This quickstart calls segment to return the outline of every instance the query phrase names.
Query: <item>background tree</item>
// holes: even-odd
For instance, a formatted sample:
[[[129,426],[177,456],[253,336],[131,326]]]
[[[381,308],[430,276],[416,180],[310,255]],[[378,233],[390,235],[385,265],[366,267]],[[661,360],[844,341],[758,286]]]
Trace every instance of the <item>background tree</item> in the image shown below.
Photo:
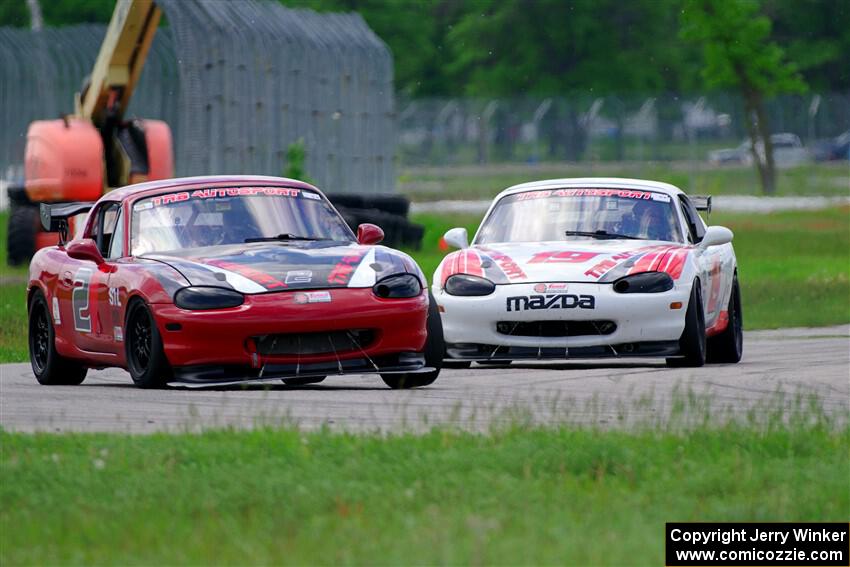
[[[771,21],[759,12],[759,4],[752,0],[686,0],[682,15],[681,36],[702,46],[705,63],[703,74],[708,86],[731,87],[739,91],[743,99],[746,112],[746,125],[749,133],[751,154],[758,171],[763,192],[768,195],[775,193],[775,168],[770,126],[765,108],[765,99],[782,92],[801,92],[806,88],[795,64],[787,61],[783,50],[770,39]]]

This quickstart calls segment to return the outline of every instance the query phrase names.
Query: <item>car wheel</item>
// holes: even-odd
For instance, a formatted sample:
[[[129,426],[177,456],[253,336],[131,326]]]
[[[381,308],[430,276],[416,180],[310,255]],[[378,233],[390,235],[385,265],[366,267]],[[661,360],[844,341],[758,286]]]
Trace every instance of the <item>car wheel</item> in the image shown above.
[[[448,359],[443,359],[443,368],[460,369],[466,369],[471,367],[471,361],[464,360]]]
[[[666,360],[668,366],[675,367],[700,367],[705,364],[706,346],[705,321],[699,282],[697,279],[693,284],[686,314],[685,328],[679,340],[680,352],[683,356],[679,358],[670,358]]]
[[[742,314],[740,292],[737,274],[733,278],[733,283],[727,312],[729,320],[727,327],[723,332],[707,340],[707,361],[711,363],[737,363],[741,360],[743,351]]]
[[[172,375],[170,366],[165,355],[160,334],[150,310],[144,302],[136,300],[129,306],[126,319],[125,332],[125,348],[128,370],[136,386],[143,388],[163,388]]]
[[[511,364],[513,360],[477,360],[476,362],[481,365],[490,366],[506,366]]]
[[[381,374],[381,377],[387,386],[394,389],[405,389],[426,386],[434,382],[438,376],[443,365],[443,358],[445,350],[442,325],[436,301],[429,291],[429,305],[426,325],[427,331],[427,338],[424,351],[425,365],[436,369],[434,371],[423,373]]]
[[[282,381],[285,385],[290,386],[300,386],[312,384],[319,383],[325,380],[326,376],[314,376],[316,377],[292,378],[283,378]]]
[[[48,306],[43,294],[39,290],[30,302],[28,338],[30,360],[33,371],[38,382],[43,385],[77,385],[83,382],[87,373],[87,367],[79,363],[61,356],[55,349],[55,331]]]

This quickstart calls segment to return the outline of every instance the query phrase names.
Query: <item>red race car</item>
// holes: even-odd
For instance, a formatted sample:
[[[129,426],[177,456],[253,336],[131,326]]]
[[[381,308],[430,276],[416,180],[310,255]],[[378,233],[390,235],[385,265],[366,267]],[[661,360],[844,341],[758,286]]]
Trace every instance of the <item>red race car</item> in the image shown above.
[[[429,298],[422,271],[408,255],[379,245],[384,233],[376,225],[360,224],[356,237],[320,190],[306,183],[282,178],[251,176],[220,176],[177,179],[136,184],[107,193],[98,202],[42,205],[41,219],[46,230],[60,232],[60,245],[40,250],[31,261],[28,288],[29,344],[32,369],[41,384],[80,384],[89,368],[119,367],[127,369],[136,385],[148,388],[173,383],[192,386],[217,385],[282,379],[287,384],[316,383],[330,374],[378,373],[392,389],[430,385],[437,377],[443,356],[442,329],[435,301]],[[69,218],[90,211],[80,238],[66,243]]]

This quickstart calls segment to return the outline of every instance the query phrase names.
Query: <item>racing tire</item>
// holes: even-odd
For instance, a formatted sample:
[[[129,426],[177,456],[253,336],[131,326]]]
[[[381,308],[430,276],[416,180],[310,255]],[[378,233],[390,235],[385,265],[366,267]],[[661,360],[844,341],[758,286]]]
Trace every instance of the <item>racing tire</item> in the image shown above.
[[[467,369],[471,367],[471,361],[465,360],[448,359],[444,359],[442,364],[443,368],[460,369]]]
[[[434,371],[422,373],[381,374],[381,377],[386,385],[393,389],[406,389],[425,386],[432,384],[438,376],[443,365],[443,358],[445,351],[445,347],[441,320],[436,301],[429,291],[429,305],[426,325],[427,331],[427,338],[424,351],[425,365],[436,369]]]
[[[675,358],[666,358],[666,364],[671,367],[701,367],[705,364],[706,354],[706,342],[705,320],[699,281],[695,279],[688,304],[685,321],[685,327],[679,340],[680,352],[683,356]]]
[[[743,352],[743,334],[742,330],[743,322],[739,284],[736,273],[733,277],[733,282],[727,311],[729,320],[726,329],[718,335],[707,339],[707,363],[737,363],[741,360]]]
[[[55,331],[47,302],[42,293],[37,291],[30,303],[28,318],[29,323],[28,338],[30,360],[33,371],[38,382],[43,385],[78,385],[84,381],[87,373],[87,367],[73,360],[63,357],[55,349]]]
[[[125,348],[127,364],[127,368],[135,385],[144,389],[163,388],[172,376],[172,371],[165,354],[161,337],[155,321],[147,305],[142,300],[135,300],[128,306],[125,328]]]
[[[314,376],[316,377],[293,378],[284,378],[280,380],[287,386],[301,386],[319,383],[325,380],[327,376]]]
[[[16,266],[28,263],[34,254],[36,245],[36,234],[39,229],[40,216],[38,206],[31,204],[12,202],[8,224],[7,245],[7,261],[9,265]]]

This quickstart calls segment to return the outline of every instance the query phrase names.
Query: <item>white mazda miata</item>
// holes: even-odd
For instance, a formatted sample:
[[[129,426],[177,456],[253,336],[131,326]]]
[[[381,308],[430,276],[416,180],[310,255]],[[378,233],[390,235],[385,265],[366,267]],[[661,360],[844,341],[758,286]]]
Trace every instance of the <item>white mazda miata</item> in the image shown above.
[[[742,354],[742,322],[736,258],[731,244],[732,232],[723,226],[706,226],[697,210],[710,210],[710,197],[689,197],[675,186],[660,182],[611,178],[581,178],[540,181],[513,186],[496,196],[470,246],[465,228],[451,229],[444,237],[446,243],[461,249],[444,257],[433,278],[433,290],[442,318],[448,363],[457,366],[479,363],[504,363],[514,360],[619,357],[664,357],[670,366],[700,366],[707,362],[738,363]]]

